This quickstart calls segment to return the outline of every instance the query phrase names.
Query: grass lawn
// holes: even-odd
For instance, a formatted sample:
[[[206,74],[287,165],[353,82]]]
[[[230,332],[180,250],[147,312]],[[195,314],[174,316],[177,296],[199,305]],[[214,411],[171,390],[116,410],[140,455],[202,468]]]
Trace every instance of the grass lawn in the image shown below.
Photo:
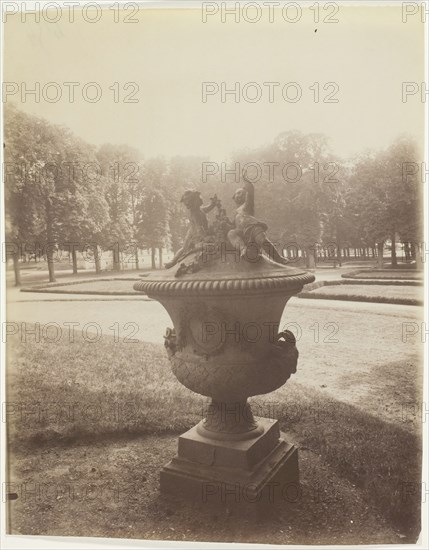
[[[370,279],[405,280],[423,280],[423,272],[415,270],[391,269],[389,270],[358,270],[351,272],[343,274],[342,277],[347,278]]]
[[[118,342],[106,336],[96,343],[83,342],[77,336],[72,343],[65,337],[57,343],[27,341],[23,343],[17,335],[8,341],[7,408],[10,480],[19,485],[25,482],[51,484],[56,488],[55,498],[36,500],[19,498],[10,502],[9,531],[15,533],[30,534],[114,536],[161,539],[258,542],[263,539],[280,544],[339,543],[363,542],[372,543],[415,542],[419,531],[420,436],[405,429],[401,422],[389,422],[370,414],[366,410],[329,397],[323,391],[292,381],[276,392],[252,400],[257,413],[271,405],[274,417],[279,419],[289,439],[300,447],[300,465],[304,495],[298,502],[272,510],[264,516],[263,510],[213,512],[201,505],[182,504],[158,494],[158,470],[175,454],[176,436],[201,420],[207,400],[180,385],[171,372],[162,345]],[[125,487],[121,498],[98,498],[82,501],[83,492],[88,497],[88,483],[95,488],[109,485]],[[400,374],[410,378],[407,391],[416,384],[411,370]],[[62,489],[74,487],[76,499]],[[419,403],[421,399],[416,390],[411,403]],[[397,383],[398,401],[404,398]],[[343,361],[350,360],[346,346]],[[293,414],[298,410],[305,410],[307,414]]]
[[[83,294],[106,295],[112,294],[131,295],[142,295],[142,293],[133,290],[133,284],[140,279],[137,275],[133,278],[103,279],[96,279],[88,281],[74,281],[67,284],[57,284],[30,289],[30,291],[35,291],[47,293],[64,294]]]
[[[361,301],[373,301],[397,303],[423,303],[423,287],[399,285],[370,285],[364,284],[360,285],[356,284],[342,284],[340,285],[324,286],[308,292],[307,297],[313,297],[337,299],[343,299]]]

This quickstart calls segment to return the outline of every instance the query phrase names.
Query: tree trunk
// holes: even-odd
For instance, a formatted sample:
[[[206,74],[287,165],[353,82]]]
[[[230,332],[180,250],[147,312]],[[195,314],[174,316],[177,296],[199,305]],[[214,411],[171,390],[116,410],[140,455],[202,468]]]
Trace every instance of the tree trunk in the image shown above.
[[[76,251],[74,246],[73,244],[71,253],[72,255],[72,260],[73,270],[73,274],[77,274],[78,272],[77,260],[77,256]]]
[[[381,269],[382,267],[383,269],[383,257],[384,245],[384,241],[377,243],[377,250],[378,254],[377,261],[377,267]]]
[[[339,267],[342,267],[342,260],[341,251],[341,247],[338,243],[337,248],[337,250],[336,254]]]
[[[404,243],[404,248],[405,258],[406,262],[409,262],[411,259],[411,250],[409,241]]]
[[[52,250],[53,243],[49,244],[48,243],[47,261],[48,265],[49,277],[49,282],[56,282],[55,275],[54,263],[53,248]]]
[[[159,268],[162,269],[163,265],[163,252],[162,247],[160,247],[158,248],[159,258]]]
[[[414,257],[416,264],[416,268],[419,270],[423,270],[424,266],[423,266],[425,250],[425,244],[421,242],[421,245],[414,245]]]
[[[53,231],[51,213],[51,206],[48,200],[46,206],[46,214],[47,224],[46,228],[47,230],[47,259],[49,275],[49,282],[56,282],[55,275],[54,261],[53,248],[54,244],[53,239]]]
[[[95,270],[96,274],[99,274],[101,271],[100,258],[99,249],[98,245],[94,244],[92,248],[94,257]]]
[[[156,249],[155,247],[151,247],[151,265],[152,269],[156,269]]]
[[[396,246],[395,234],[393,231],[391,238],[391,263],[392,267],[396,268],[397,266]]]
[[[13,263],[15,279],[15,286],[20,286],[21,284],[21,278],[19,260],[19,256],[17,252],[13,252]]]
[[[310,269],[315,268],[315,264],[314,249],[309,248],[308,250],[307,248],[306,259],[306,267]]]
[[[115,247],[113,248],[112,249],[113,267],[113,271],[120,271],[121,266],[120,265],[120,258],[119,247]]]
[[[135,252],[135,265],[136,270],[139,270],[139,257],[138,248],[136,245]]]

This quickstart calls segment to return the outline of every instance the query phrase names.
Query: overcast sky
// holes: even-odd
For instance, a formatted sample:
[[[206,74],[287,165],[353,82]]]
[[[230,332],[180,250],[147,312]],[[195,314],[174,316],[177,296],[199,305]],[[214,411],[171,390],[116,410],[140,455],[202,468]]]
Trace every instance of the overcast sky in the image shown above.
[[[125,23],[121,13],[116,24],[114,11],[105,10],[97,23],[87,23],[77,11],[71,24],[65,11],[57,23],[35,22],[33,16],[23,23],[18,15],[9,15],[5,27],[5,58],[4,81],[17,82],[19,93],[7,97],[24,110],[68,126],[79,136],[91,143],[127,143],[140,149],[145,156],[199,155],[221,161],[237,148],[258,146],[269,142],[282,131],[297,129],[303,132],[321,132],[329,135],[334,153],[347,157],[367,147],[386,147],[399,133],[406,132],[421,140],[423,133],[423,104],[418,92],[403,103],[401,95],[403,81],[422,83],[424,79],[424,26],[419,15],[409,17],[407,23],[403,23],[400,3],[395,7],[342,7],[330,19],[339,19],[338,23],[315,23],[315,12],[303,8],[300,21],[287,23],[279,10],[274,15],[274,22],[270,24],[267,10],[258,23],[236,22],[229,16],[224,24],[218,12],[203,23],[200,9],[141,10],[132,17],[139,23]],[[202,82],[225,82],[228,87],[256,81],[262,91],[261,100],[253,103],[229,95],[223,104],[220,92],[202,101]],[[25,103],[21,103],[22,82],[32,89],[35,83],[57,82],[62,90],[62,99],[54,103],[28,95]],[[101,100],[93,104],[82,99],[83,85],[96,81],[103,91]],[[303,96],[295,103],[284,101],[281,92],[283,85],[297,82]],[[137,103],[126,103],[122,100],[136,88],[132,85],[124,92],[123,85],[135,82],[138,86]],[[69,90],[63,82],[77,82],[75,103],[69,103]],[[263,82],[280,82],[274,89],[274,101],[269,103],[269,88]],[[114,102],[114,91],[109,89],[116,81],[121,92],[119,102]],[[337,103],[322,102],[330,91]],[[248,97],[252,99],[257,88],[248,87]],[[292,99],[298,88],[290,86],[288,93]],[[332,86],[323,90],[327,82],[335,82],[339,90]],[[320,92],[319,102],[314,101],[317,85]],[[329,12],[321,10],[320,19],[329,17]],[[54,98],[56,90],[51,86],[47,92]],[[90,97],[96,90],[88,87]],[[296,16],[291,10],[288,15],[291,19]]]

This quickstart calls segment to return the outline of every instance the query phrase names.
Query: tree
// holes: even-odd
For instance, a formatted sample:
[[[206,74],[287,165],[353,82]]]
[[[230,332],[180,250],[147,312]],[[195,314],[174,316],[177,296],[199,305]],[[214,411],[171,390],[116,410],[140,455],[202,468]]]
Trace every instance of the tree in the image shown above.
[[[416,239],[418,243],[422,235],[421,194],[421,188],[417,174],[413,172],[409,177],[404,177],[404,168],[408,163],[412,166],[417,166],[417,148],[415,143],[406,136],[401,136],[386,151],[366,152],[357,159],[350,178],[350,190],[348,196],[348,208],[350,213],[354,214],[360,226],[359,232],[366,243],[376,243],[378,251],[378,263],[380,268],[383,264],[383,252],[386,239],[391,241],[392,266],[396,267],[397,263],[396,254],[396,239],[398,234],[402,240]]]
[[[121,255],[124,250],[128,249],[136,231],[134,219],[139,187],[139,181],[137,177],[138,162],[134,159],[139,158],[136,150],[124,145],[118,146],[104,143],[97,152],[97,158],[106,181],[105,186],[105,198],[108,206],[109,218],[109,226],[108,230],[110,242],[103,243],[105,247],[112,249],[113,259],[113,270],[120,270]]]
[[[349,206],[351,213],[355,214],[360,226],[359,231],[362,237],[363,242],[372,242],[377,246],[379,267],[383,266],[383,257],[384,245],[391,232],[391,221],[387,192],[388,185],[382,152],[373,152],[365,151],[355,162],[350,179]]]
[[[180,201],[183,194],[186,189],[193,189],[200,190],[203,194],[208,196],[211,192],[202,184],[201,177],[203,159],[198,157],[175,157],[170,160],[165,176],[162,180],[162,190],[168,213],[168,232],[169,242],[174,254],[182,246],[184,237],[187,230],[187,219]]]
[[[21,284],[19,261],[22,250],[31,236],[34,212],[31,203],[26,204],[24,190],[24,184],[25,166],[23,162],[24,158],[23,154],[28,144],[26,140],[26,127],[28,123],[26,117],[11,104],[6,104],[4,112],[5,117],[4,136],[5,140],[4,147],[5,165],[4,169],[5,179],[5,226],[6,248],[6,257],[13,260],[16,287]]]
[[[77,274],[77,248],[83,252],[88,248],[92,252],[97,272],[97,259],[99,242],[106,239],[110,220],[107,201],[105,197],[106,179],[100,170],[95,153],[95,148],[91,146],[67,132],[63,137],[62,146],[63,166],[67,168],[64,177],[68,178],[67,186],[58,204],[61,214],[61,224],[58,231],[61,245],[71,251],[73,266],[73,272]]]
[[[61,207],[69,182],[63,175],[61,169],[64,134],[66,130],[62,127],[53,125],[42,119],[23,113],[16,109],[11,109],[8,114],[5,129],[5,148],[9,162],[13,162],[20,172],[20,177],[14,177],[7,192],[9,225],[16,239],[31,236],[38,242],[47,258],[50,282],[55,282],[54,255],[58,247],[58,233],[62,222]]]
[[[336,169],[328,165],[332,162],[327,137],[321,134],[303,134],[297,131],[282,132],[269,146],[252,151],[240,152],[234,159],[243,167],[248,163],[254,163],[259,166],[261,172],[259,181],[255,182],[256,202],[259,218],[269,220],[269,231],[275,241],[280,242],[282,248],[290,249],[297,248],[301,250],[306,259],[307,268],[314,267],[316,244],[320,241],[323,223],[321,200],[323,193],[323,186],[329,176],[329,170],[325,170],[325,166]]]
[[[418,150],[416,142],[408,136],[402,135],[397,138],[387,150],[385,156],[385,168],[388,181],[388,197],[392,222],[391,230],[392,256],[392,267],[397,265],[395,245],[397,235],[404,242],[408,242],[419,245],[423,234],[423,193],[418,160]]]
[[[136,208],[137,230],[138,241],[142,246],[151,250],[151,264],[153,269],[156,269],[155,257],[157,248],[161,249],[165,244],[167,233],[167,226],[168,212],[163,194],[159,191],[154,189],[147,189],[142,195]],[[160,264],[162,263],[162,259],[160,255]]]
[[[71,252],[73,260],[73,271],[77,271],[76,248],[89,242],[94,249],[94,239],[105,233],[109,222],[107,203],[104,196],[105,179],[98,171],[94,148],[75,136],[65,127],[50,124],[45,120],[26,114],[13,107],[8,106],[5,129],[5,149],[7,161],[12,169],[7,175],[6,199],[8,238],[25,244],[25,250],[29,249],[30,239],[39,244],[48,260],[49,280],[55,281],[54,262],[54,254],[62,248],[68,248]],[[20,283],[17,257],[15,253],[14,259],[16,282]]]

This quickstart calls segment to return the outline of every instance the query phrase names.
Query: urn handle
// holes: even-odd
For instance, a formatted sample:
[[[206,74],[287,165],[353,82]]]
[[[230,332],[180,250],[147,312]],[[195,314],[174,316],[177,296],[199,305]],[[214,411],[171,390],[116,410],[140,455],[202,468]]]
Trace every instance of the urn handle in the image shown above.
[[[294,334],[289,330],[286,330],[279,333],[278,332],[277,339],[277,345],[280,345],[281,347],[285,347],[289,344],[296,344],[296,338]]]
[[[166,332],[164,336],[164,345],[167,351],[169,357],[170,357],[176,353],[177,349],[177,338],[176,333],[174,328],[171,328],[167,327]]]

